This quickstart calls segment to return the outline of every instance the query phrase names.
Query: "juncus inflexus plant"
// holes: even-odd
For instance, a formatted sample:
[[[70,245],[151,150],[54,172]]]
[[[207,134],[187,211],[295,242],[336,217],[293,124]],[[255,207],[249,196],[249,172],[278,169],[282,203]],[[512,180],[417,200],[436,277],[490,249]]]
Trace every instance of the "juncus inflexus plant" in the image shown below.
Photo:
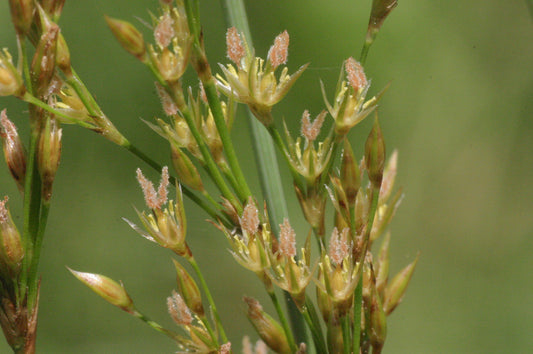
[[[227,353],[233,351],[227,335],[232,329],[220,316],[203,272],[194,256],[197,251],[187,245],[187,220],[182,197],[187,196],[211,217],[212,233],[221,232],[229,242],[230,254],[241,265],[255,274],[274,304],[275,315],[268,314],[257,300],[245,295],[246,314],[260,339],[253,349],[248,336],[243,336],[243,353],[265,353],[268,349],[281,353],[380,353],[387,335],[387,318],[401,301],[414,270],[416,259],[389,281],[389,256],[390,234],[387,227],[402,199],[402,192],[393,192],[398,156],[396,150],[387,161],[383,134],[376,115],[361,158],[356,158],[349,140],[349,132],[374,111],[386,88],[373,96],[364,66],[370,46],[397,1],[373,0],[366,39],[359,61],[350,56],[342,61],[340,78],[331,103],[323,83],[324,110],[314,114],[302,107],[301,131],[292,133],[274,108],[296,84],[309,65],[304,63],[292,71],[287,65],[291,37],[286,30],[275,37],[266,57],[254,51],[242,1],[223,1],[228,17],[226,36],[228,62],[212,69],[207,59],[208,50],[204,43],[198,0],[159,1],[159,7],[151,18],[154,41],[147,41],[132,23],[106,16],[107,24],[122,47],[150,70],[166,117],[145,123],[169,142],[171,172],[134,146],[112,123],[71,65],[69,48],[58,24],[65,0],[8,0],[19,46],[16,62],[6,48],[0,54],[0,96],[13,96],[29,104],[30,141],[25,147],[5,109],[1,114],[1,133],[6,163],[24,199],[21,233],[12,219],[7,196],[0,204],[0,325],[13,352],[34,353],[40,284],[37,270],[55,178],[61,155],[62,124],[75,124],[93,131],[134,154],[162,176],[157,190],[140,168],[135,172],[146,202],[147,211],[137,211],[140,222],[125,220],[138,234],[173,252],[178,288],[167,297],[168,312],[178,328],[167,329],[140,312],[123,284],[102,275],[71,270],[73,275],[107,301],[172,339],[180,352]],[[262,193],[251,190],[244,175],[230,133],[238,104],[247,105],[262,183]],[[296,232],[290,222],[273,149],[278,149],[289,172],[309,233],[304,245],[297,245]],[[200,83],[196,93],[182,76],[192,66]],[[373,244],[381,238],[379,253],[371,255]],[[328,204],[334,215],[333,223],[326,222]],[[216,192],[205,188],[206,177],[213,182]],[[34,46],[33,57],[29,58],[28,43]],[[175,187],[175,198],[169,198],[170,187]],[[189,273],[182,263],[188,263],[194,274]],[[286,309],[279,299],[285,293]]]

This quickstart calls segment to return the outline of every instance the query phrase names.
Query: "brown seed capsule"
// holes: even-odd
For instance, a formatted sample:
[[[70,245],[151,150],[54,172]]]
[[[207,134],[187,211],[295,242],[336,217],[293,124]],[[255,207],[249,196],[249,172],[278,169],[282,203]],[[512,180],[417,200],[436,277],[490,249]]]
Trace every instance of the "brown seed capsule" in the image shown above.
[[[45,121],[40,134],[39,144],[37,153],[38,165],[43,184],[43,197],[46,202],[50,200],[52,193],[52,187],[59,164],[61,153],[62,142],[61,144],[62,131],[59,127],[59,123],[54,118],[47,118]]]
[[[0,271],[4,272],[13,277],[19,273],[21,269],[21,263],[25,253],[22,244],[20,234],[11,217],[9,210],[6,205],[8,198],[7,195],[0,203]]]
[[[378,119],[376,114],[376,117],[373,127],[367,139],[365,146],[365,160],[369,178],[374,188],[380,188],[383,176],[383,172],[385,163],[385,145]]]
[[[17,131],[16,126],[8,119],[5,108],[0,114],[0,123],[1,127],[0,132],[5,159],[8,167],[20,191],[24,191],[24,184],[26,169],[26,153]]]
[[[33,14],[35,7],[33,0],[9,0],[10,7],[12,20],[16,30],[18,34],[22,35],[26,35],[29,31],[33,20]]]

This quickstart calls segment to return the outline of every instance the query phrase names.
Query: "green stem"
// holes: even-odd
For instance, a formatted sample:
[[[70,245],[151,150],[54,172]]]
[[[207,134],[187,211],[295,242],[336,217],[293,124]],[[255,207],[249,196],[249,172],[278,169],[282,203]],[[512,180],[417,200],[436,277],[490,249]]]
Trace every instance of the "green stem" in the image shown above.
[[[38,233],[33,246],[33,254],[31,259],[31,263],[28,270],[28,308],[33,309],[37,305],[36,302],[38,291],[38,268],[44,235],[46,227],[50,206],[50,202],[44,201],[41,206],[41,210],[39,224]]]
[[[204,160],[205,165],[210,176],[224,197],[229,200],[239,213],[240,215],[242,212],[242,204],[231,191],[227,185],[211,154],[210,150],[205,143],[185,102],[182,91],[178,88],[177,90],[172,90],[169,92],[172,96],[188,126],[190,131],[196,142]]]
[[[72,75],[67,78],[67,82],[74,90],[91,116],[99,116],[104,114],[101,109],[90,92],[89,91],[83,82],[79,77],[72,67],[71,68]]]
[[[193,54],[192,58],[195,69],[203,85],[207,100],[216,126],[223,145],[224,153],[227,159],[232,172],[238,185],[237,194],[243,203],[252,195],[238,161],[224,116],[221,104],[216,87],[215,81],[208,62],[201,37],[201,33],[199,29],[200,23],[198,8],[199,0],[186,0],[185,5],[187,16],[193,37],[193,44],[192,46]]]
[[[275,234],[279,234],[279,226],[282,222],[284,217],[288,217],[288,210],[283,190],[283,183],[282,183],[274,147],[268,133],[248,109],[249,123],[251,127],[252,140],[257,161],[263,194],[267,205],[271,226]],[[249,48],[254,47],[243,0],[222,0],[221,3],[225,11],[227,26],[235,26],[245,37]],[[302,317],[290,297],[285,294],[286,302],[295,338],[299,342],[307,342],[306,337],[305,328]]]
[[[212,296],[206,282],[200,269],[194,258],[191,257],[187,259],[193,268],[201,284],[203,290],[211,307],[218,331],[221,337],[223,343],[227,343],[228,340],[221,322],[221,320]]]
[[[294,354],[297,350],[297,347],[292,333],[288,322],[284,314],[278,299],[274,291],[274,290],[267,291],[271,299],[280,320],[291,350]]]
[[[167,336],[173,340],[175,340],[179,337],[173,332],[164,328],[156,322],[148,318],[148,317],[141,313],[137,310],[133,310],[132,315],[147,324],[154,329],[159,332]]]
[[[350,354],[351,352],[351,345],[350,337],[351,333],[350,328],[350,319],[348,315],[346,315],[341,318],[341,324],[343,339],[343,353],[346,354]]]
[[[303,313],[304,318],[311,331],[311,332],[316,349],[318,353],[328,353],[327,349],[326,342],[320,327],[320,320],[318,316],[315,308],[310,298],[306,296],[305,310]]]
[[[362,278],[360,278],[355,290],[354,302],[353,315],[353,324],[352,347],[352,352],[359,352],[360,348],[360,340],[361,324],[362,302],[362,288],[363,290],[362,282]]]

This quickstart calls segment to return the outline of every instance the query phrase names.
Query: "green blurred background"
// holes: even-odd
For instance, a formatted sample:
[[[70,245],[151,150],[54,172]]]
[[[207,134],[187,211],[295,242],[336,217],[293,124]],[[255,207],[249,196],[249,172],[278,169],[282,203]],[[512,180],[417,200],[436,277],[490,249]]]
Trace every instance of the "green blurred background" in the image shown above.
[[[392,80],[392,85],[381,103],[380,117],[389,153],[396,147],[400,152],[398,184],[404,188],[405,199],[392,224],[392,266],[395,273],[421,252],[421,258],[406,297],[390,320],[385,353],[524,353],[533,351],[533,283],[531,278],[533,245],[533,138],[533,22],[525,1],[403,1],[387,20],[369,56],[366,71],[372,82],[371,95]],[[172,353],[176,349],[169,340],[95,296],[68,273],[65,267],[100,273],[122,280],[139,308],[164,325],[173,326],[166,312],[165,299],[176,285],[169,253],[140,238],[120,218],[136,219],[133,207],[143,208],[142,196],[133,174],[140,165],[152,180],[158,176],[134,157],[96,135],[77,127],[65,126],[61,166],[55,184],[53,203],[41,264],[42,283],[37,352],[41,353]],[[149,20],[146,9],[155,11],[157,1],[67,1],[60,24],[71,49],[73,64],[109,117],[127,137],[163,164],[168,164],[168,145],[139,120],[162,115],[149,72],[119,47],[105,25],[103,14],[124,18],[142,27],[135,17]],[[296,132],[303,109],[309,109],[314,116],[323,108],[318,80],[322,79],[331,93],[343,59],[358,55],[363,41],[371,1],[247,1],[257,54],[264,55],[276,35],[287,28],[291,36],[289,64],[291,71],[309,61],[312,65],[276,110]],[[254,296],[269,304],[255,276],[234,264],[223,236],[205,221],[206,215],[188,202],[189,224],[188,240],[208,280],[236,348],[245,332],[256,337],[243,315],[242,294]],[[206,44],[212,63],[225,62],[224,19],[219,2],[206,1],[201,4]],[[241,114],[232,133],[255,192],[260,190],[251,166],[252,156],[245,117]],[[0,195],[9,194],[12,214],[21,222],[21,199],[4,166],[0,170]],[[27,137],[26,106],[10,98],[1,97],[0,108],[8,107],[9,116]],[[6,0],[0,3],[0,45],[16,51]],[[286,189],[293,220],[303,240],[307,232],[303,222],[288,179]],[[371,121],[366,121],[350,136],[359,156]],[[0,353],[9,353],[9,347],[0,340]]]

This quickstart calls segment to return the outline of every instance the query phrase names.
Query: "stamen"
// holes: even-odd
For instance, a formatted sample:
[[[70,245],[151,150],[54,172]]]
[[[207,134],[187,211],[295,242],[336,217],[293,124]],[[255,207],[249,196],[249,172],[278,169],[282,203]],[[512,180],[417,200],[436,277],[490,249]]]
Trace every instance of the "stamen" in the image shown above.
[[[347,78],[349,82],[352,87],[356,92],[361,89],[367,86],[368,82],[365,74],[363,68],[360,63],[356,61],[352,56],[345,61],[345,70],[347,74]]]
[[[275,70],[278,66],[287,62],[289,41],[289,35],[286,30],[275,38],[274,45],[270,49],[268,55],[268,59]]]
[[[280,224],[280,253],[287,257],[294,257],[296,254],[296,243],[295,236],[296,236],[295,232],[291,226],[289,222],[288,218],[285,218],[283,224]]]
[[[241,60],[245,55],[245,49],[243,45],[243,42],[240,35],[235,27],[232,27],[227,30],[226,38],[227,48],[227,54],[228,58],[234,62],[239,69],[241,66]]]
[[[159,22],[154,31],[154,35],[156,42],[160,48],[166,48],[171,43],[172,39],[175,35],[173,26],[174,22],[169,13],[165,13],[161,18]]]
[[[308,111],[309,110],[305,110],[303,114],[302,119],[301,134],[310,141],[314,141],[319,134],[326,115],[326,111],[321,112],[315,119],[312,124],[310,121],[310,115]]]

